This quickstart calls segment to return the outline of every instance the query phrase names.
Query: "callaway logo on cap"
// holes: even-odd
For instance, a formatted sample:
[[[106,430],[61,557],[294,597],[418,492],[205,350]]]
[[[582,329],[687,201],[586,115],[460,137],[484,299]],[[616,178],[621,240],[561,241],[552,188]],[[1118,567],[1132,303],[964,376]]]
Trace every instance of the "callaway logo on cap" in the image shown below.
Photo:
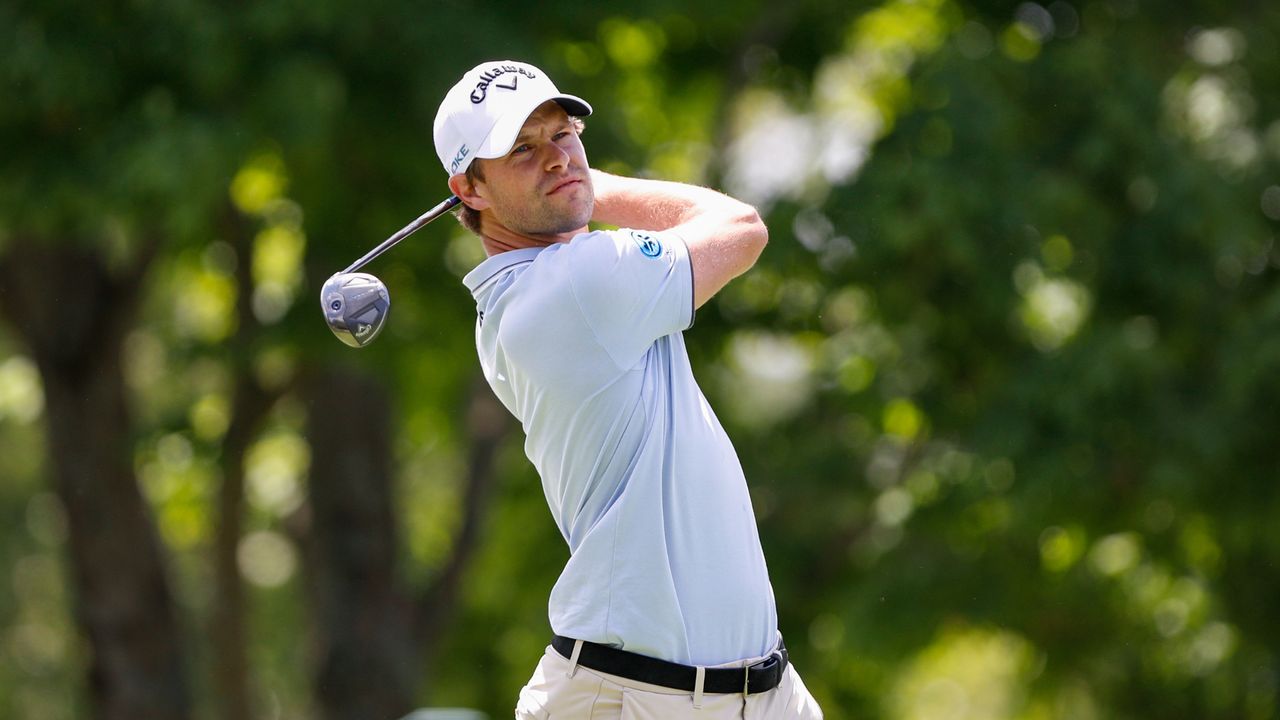
[[[535,109],[547,100],[556,100],[571,116],[589,116],[593,108],[579,97],[561,93],[546,74],[532,65],[513,61],[491,61],[476,66],[451,88],[440,105],[434,124],[434,139],[436,151],[446,171],[451,175],[463,173],[475,158],[498,158],[509,152],[523,124]]]

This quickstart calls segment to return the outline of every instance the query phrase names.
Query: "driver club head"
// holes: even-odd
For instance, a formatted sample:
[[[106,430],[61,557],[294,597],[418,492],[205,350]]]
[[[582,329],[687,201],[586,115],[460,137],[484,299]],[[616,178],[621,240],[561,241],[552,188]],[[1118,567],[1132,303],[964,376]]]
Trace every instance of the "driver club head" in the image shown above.
[[[364,347],[373,341],[385,325],[390,305],[389,294],[384,284],[376,277],[368,273],[352,272],[334,274],[324,284],[321,292],[320,301],[327,325],[342,342],[352,347]]]

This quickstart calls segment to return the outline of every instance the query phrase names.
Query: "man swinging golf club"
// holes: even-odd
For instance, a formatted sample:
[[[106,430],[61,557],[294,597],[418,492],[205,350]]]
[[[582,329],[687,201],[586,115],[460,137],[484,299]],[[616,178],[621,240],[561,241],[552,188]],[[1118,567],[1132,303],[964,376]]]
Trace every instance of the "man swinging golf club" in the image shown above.
[[[767,230],[753,207],[711,190],[677,183],[621,177],[591,170],[579,134],[592,106],[580,98],[561,93],[543,71],[524,62],[496,61],[481,64],[464,75],[443,99],[434,124],[435,149],[461,202],[460,220],[481,239],[488,257],[463,279],[477,301],[476,343],[484,374],[499,399],[524,426],[527,454],[539,473],[551,512],[572,554],[549,599],[553,640],[518,699],[516,718],[820,718],[822,714],[789,661],[778,630],[774,599],[744,476],[734,449],[695,381],[681,334],[693,324],[694,311],[755,262],[767,241]],[[617,231],[588,231],[589,220],[619,227]]]

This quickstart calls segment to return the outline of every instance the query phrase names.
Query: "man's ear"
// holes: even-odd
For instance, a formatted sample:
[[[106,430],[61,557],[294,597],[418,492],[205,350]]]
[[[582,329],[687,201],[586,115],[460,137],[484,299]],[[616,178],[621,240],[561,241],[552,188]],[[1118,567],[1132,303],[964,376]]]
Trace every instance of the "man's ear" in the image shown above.
[[[476,184],[471,182],[466,174],[456,174],[449,177],[448,185],[452,193],[459,197],[461,201],[469,207],[477,211],[481,211],[489,207],[489,202],[477,192]]]

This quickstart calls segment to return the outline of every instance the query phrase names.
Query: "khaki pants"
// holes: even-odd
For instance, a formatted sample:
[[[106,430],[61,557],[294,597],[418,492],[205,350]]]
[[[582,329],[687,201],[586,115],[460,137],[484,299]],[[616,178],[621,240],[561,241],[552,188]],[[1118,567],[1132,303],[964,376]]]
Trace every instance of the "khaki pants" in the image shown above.
[[[639,682],[579,666],[575,667],[549,645],[528,684],[521,690],[515,713],[516,720],[716,720],[731,718],[742,720],[822,720],[822,712],[793,667],[789,664],[779,686],[772,691],[746,696],[739,694],[704,694],[700,699],[700,707],[695,707],[697,699],[692,693]],[[764,659],[754,658],[715,667],[744,667]]]

